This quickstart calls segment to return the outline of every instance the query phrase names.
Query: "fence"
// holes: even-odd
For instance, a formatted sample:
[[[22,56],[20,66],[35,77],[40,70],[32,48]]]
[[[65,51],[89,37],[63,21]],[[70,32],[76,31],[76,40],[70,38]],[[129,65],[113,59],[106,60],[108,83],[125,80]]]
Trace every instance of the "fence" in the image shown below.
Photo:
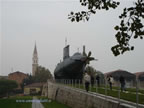
[[[133,81],[132,83],[134,84],[129,84],[129,86],[125,85],[127,86],[123,89],[125,90],[122,89],[121,84],[117,82],[117,84],[112,84],[112,89],[110,89],[110,86],[108,81],[104,79],[102,80],[98,83],[96,79],[93,84],[92,82],[89,87],[89,93],[95,93],[96,95],[101,94],[106,98],[104,99],[113,98],[111,99],[116,100],[120,103],[128,103],[133,104],[138,108],[140,108],[138,107],[142,105],[140,104],[144,104],[144,89],[140,88],[141,82],[137,80],[136,80],[135,84]],[[56,82],[57,83],[67,86],[74,88],[76,88],[80,90],[85,90],[85,86],[84,81],[77,79],[57,79]]]

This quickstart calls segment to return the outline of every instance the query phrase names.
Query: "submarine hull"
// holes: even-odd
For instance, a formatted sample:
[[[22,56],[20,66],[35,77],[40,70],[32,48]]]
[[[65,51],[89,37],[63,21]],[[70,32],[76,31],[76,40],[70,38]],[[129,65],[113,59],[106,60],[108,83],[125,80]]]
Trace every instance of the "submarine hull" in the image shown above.
[[[85,66],[85,62],[83,62],[79,60],[72,60],[68,63],[62,62],[60,65],[62,66],[57,66],[54,73],[55,77],[55,79],[82,79],[83,75],[83,70]],[[60,67],[62,68],[59,68]]]
[[[69,56],[69,45],[67,45],[64,49],[63,61],[57,64],[56,69],[55,67],[54,73],[55,79],[80,79],[80,81],[83,77],[83,73],[85,69],[87,63],[88,65],[89,61],[94,60],[94,58],[93,57],[89,57],[91,56],[91,52],[88,53],[88,57],[87,54],[85,52],[85,45],[83,48],[83,53],[76,52],[73,56]]]

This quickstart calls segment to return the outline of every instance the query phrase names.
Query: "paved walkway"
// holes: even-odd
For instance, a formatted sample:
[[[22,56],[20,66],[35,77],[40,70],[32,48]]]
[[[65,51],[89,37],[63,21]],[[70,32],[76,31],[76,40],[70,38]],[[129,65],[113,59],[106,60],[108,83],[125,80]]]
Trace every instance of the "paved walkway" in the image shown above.
[[[33,99],[32,104],[32,108],[44,108],[42,104],[41,104],[39,99],[36,99],[38,98],[34,96]]]

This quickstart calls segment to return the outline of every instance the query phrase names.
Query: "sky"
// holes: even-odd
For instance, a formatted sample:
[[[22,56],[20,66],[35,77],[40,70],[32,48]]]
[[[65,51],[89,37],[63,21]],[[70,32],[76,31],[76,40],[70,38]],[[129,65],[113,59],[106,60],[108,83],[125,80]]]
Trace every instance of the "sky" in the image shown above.
[[[30,74],[32,71],[32,56],[34,48],[35,42],[36,42],[39,60],[39,65],[43,66],[49,69],[52,74],[57,64],[63,57],[63,49],[65,45],[65,38],[67,38],[67,42],[70,46],[70,57],[77,51],[82,52],[83,45],[85,45],[87,54],[90,50],[92,52],[92,56],[99,60],[97,61],[93,61],[89,64],[97,70],[104,72],[102,73],[113,71],[118,69],[122,69],[131,72],[139,72],[144,71],[144,50],[142,50],[142,46],[144,46],[144,41],[139,39],[135,40],[131,40],[131,44],[135,46],[135,50],[124,54],[117,57],[115,57],[111,51],[111,47],[115,45],[116,41],[115,36],[116,32],[114,29],[115,25],[119,25],[120,21],[118,17],[121,14],[124,7],[132,6],[133,2],[130,0],[116,0],[121,2],[120,6],[116,10],[111,9],[108,11],[99,11],[94,15],[91,16],[89,21],[87,22],[72,23],[68,18],[68,14],[72,11],[76,12],[79,11],[87,9],[80,5],[79,0],[1,0],[0,13],[1,11],[0,18],[0,31],[1,35],[0,40],[0,75],[7,75],[12,72],[19,71]]]

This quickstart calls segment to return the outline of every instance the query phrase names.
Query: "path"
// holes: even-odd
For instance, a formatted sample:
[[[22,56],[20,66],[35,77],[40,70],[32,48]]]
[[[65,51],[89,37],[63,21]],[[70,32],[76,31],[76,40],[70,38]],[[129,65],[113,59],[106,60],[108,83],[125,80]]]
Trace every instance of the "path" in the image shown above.
[[[42,104],[41,105],[39,98],[38,100],[36,96],[34,96],[33,99],[32,104],[32,108],[44,108]]]

